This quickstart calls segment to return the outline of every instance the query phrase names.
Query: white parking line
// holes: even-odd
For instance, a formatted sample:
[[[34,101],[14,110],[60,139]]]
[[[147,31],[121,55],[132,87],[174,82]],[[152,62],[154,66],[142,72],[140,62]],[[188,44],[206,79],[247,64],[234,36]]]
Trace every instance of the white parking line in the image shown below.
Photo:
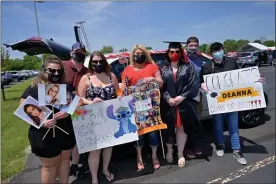
[[[218,183],[225,183],[229,182],[238,178],[254,171],[255,170],[259,169],[272,163],[275,162],[275,155],[270,157],[269,157],[261,161],[256,162],[256,163],[243,168],[243,169],[238,170],[232,173],[226,177],[225,178],[221,177],[213,180],[207,183],[207,184]]]

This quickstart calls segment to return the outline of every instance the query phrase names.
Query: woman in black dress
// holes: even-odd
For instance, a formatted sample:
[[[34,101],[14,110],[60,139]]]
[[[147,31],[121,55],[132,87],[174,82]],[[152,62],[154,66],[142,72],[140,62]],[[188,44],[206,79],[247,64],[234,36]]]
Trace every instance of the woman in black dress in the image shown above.
[[[184,148],[186,143],[187,135],[196,134],[202,129],[197,126],[201,124],[199,124],[199,120],[195,106],[197,102],[192,99],[198,94],[199,84],[197,80],[195,68],[192,64],[187,63],[184,59],[183,54],[183,50],[179,42],[174,42],[169,44],[169,48],[166,54],[166,62],[165,66],[161,70],[162,77],[164,84],[162,90],[162,100],[163,104],[160,105],[162,118],[169,128],[164,131],[164,136],[167,147],[167,151],[166,158],[170,164],[173,160],[173,151],[172,146],[176,141],[178,152],[178,163],[179,167],[185,167],[185,159],[183,155]]]
[[[42,183],[56,183],[57,172],[59,173],[60,183],[68,183],[69,175],[70,159],[71,151],[74,146],[76,142],[73,129],[71,117],[70,115],[55,108],[54,109],[54,118],[52,113],[47,120],[44,121],[42,126],[39,130],[33,126],[30,126],[28,135],[32,151],[32,153],[39,157],[42,163],[42,169],[41,173]],[[38,84],[44,83],[48,84],[52,84],[54,83],[59,84],[63,84],[64,71],[63,66],[61,62],[58,57],[51,56],[46,59],[43,69],[40,74],[24,92],[21,97],[20,104],[22,104],[27,97],[30,96],[37,100],[38,100]],[[68,135],[56,128],[55,131],[55,138],[53,137],[52,130],[50,130],[47,136],[42,140],[49,127],[50,129],[55,124],[68,133]],[[48,108],[52,109],[51,105]]]

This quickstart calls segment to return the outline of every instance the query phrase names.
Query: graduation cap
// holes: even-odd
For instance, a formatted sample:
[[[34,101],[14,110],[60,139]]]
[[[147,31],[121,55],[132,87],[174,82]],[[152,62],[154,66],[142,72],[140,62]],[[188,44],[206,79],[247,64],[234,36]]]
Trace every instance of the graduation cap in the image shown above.
[[[186,42],[182,42],[170,41],[162,41],[165,43],[169,43],[168,49],[169,47],[169,49],[172,48],[177,48],[181,49],[182,47],[181,43],[182,44],[186,44]]]
[[[124,112],[129,109],[128,107],[120,107],[116,110],[115,114],[116,113]]]
[[[213,98],[214,98],[219,95],[217,94],[219,93],[213,92],[209,95]]]

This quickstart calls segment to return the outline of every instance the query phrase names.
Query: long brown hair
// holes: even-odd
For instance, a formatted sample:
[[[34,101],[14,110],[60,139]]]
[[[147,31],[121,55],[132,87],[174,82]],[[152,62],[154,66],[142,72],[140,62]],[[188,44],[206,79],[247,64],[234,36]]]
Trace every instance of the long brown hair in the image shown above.
[[[61,80],[62,84],[64,80],[64,67],[61,60],[57,57],[53,55],[49,56],[48,56],[44,62],[43,66],[39,74],[32,82],[32,86],[39,84],[45,84],[43,83],[47,84],[51,82],[49,81],[47,76],[48,76],[46,72],[45,71],[45,70],[48,65],[48,64],[52,64],[52,63],[60,65],[61,71],[62,69],[61,73],[62,77]]]
[[[110,65],[108,63],[106,58],[103,53],[102,53],[99,51],[94,51],[91,55],[89,61],[88,69],[92,72],[90,73],[94,73],[94,71],[92,67],[92,61],[94,56],[98,56],[101,57],[101,58],[103,61],[102,65],[103,63],[105,67],[105,73],[109,75],[110,75],[111,69],[110,70]]]
[[[27,110],[28,107],[34,107],[40,112],[42,112],[42,109],[41,109],[35,105],[31,104],[25,104],[24,107],[24,111],[34,122],[38,127],[41,123],[41,122],[40,118],[36,116],[32,116],[31,113],[28,113]]]

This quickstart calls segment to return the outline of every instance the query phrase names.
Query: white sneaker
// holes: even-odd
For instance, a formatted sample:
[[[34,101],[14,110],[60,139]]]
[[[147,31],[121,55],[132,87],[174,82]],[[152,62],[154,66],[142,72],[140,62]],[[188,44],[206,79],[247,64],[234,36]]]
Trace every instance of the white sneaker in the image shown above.
[[[216,148],[216,154],[221,157],[222,156],[224,155],[224,146],[222,145],[218,145]]]
[[[233,152],[233,156],[236,160],[237,158],[237,160],[240,164],[245,165],[247,164],[247,162],[242,153],[240,150],[234,150]]]

